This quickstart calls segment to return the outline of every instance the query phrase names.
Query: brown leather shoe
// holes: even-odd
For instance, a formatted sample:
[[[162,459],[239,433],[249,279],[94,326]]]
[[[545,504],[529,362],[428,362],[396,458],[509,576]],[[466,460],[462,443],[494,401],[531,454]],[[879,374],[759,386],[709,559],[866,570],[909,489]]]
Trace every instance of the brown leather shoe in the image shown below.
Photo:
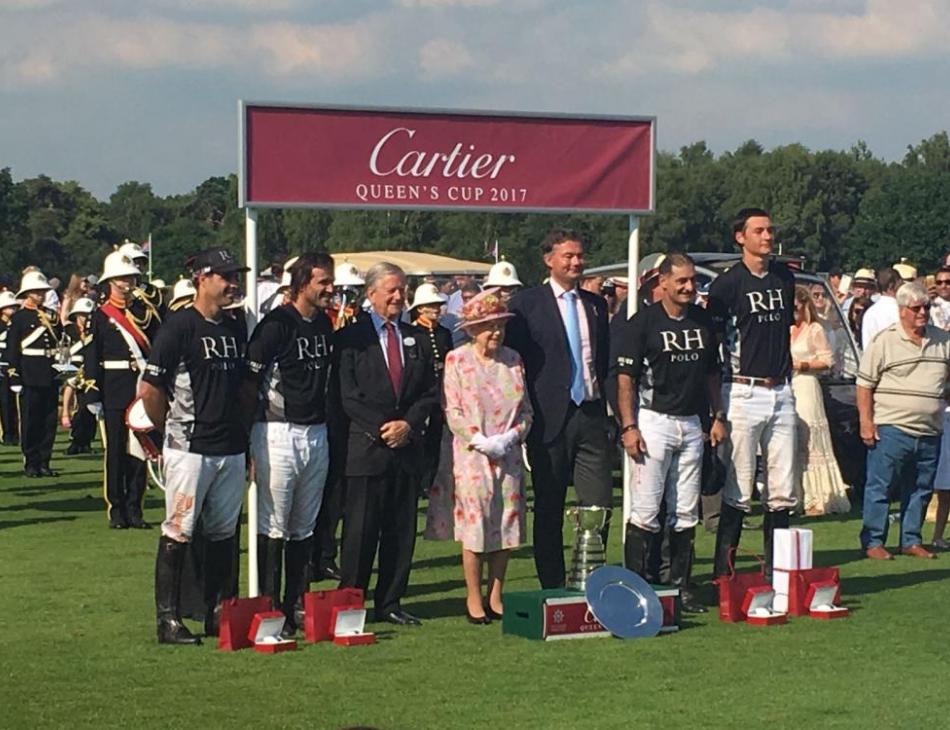
[[[867,558],[875,560],[892,560],[893,556],[882,546],[875,546],[867,549],[865,552]]]
[[[933,553],[925,549],[921,544],[917,544],[900,550],[903,555],[907,555],[913,557],[925,559],[935,559],[937,556]]]

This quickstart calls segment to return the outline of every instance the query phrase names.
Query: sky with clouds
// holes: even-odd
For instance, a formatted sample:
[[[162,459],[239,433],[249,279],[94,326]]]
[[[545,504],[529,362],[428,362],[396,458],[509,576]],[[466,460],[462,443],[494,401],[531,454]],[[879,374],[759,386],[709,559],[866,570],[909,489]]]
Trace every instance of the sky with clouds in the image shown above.
[[[58,179],[74,179],[104,198],[126,179],[151,182],[160,194],[187,192],[207,177],[237,170],[237,99],[343,104],[494,109],[658,116],[658,147],[671,150],[703,138],[718,153],[753,137],[767,146],[799,141],[810,147],[844,149],[863,138],[878,157],[899,159],[907,146],[950,126],[950,41],[950,0],[315,0],[0,0],[0,167],[10,166],[16,179],[44,173]]]

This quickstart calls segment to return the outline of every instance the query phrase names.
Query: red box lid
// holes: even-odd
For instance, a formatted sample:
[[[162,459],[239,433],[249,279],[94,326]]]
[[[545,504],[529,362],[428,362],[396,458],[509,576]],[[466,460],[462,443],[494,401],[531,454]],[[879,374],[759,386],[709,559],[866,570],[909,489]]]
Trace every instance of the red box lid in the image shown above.
[[[255,614],[252,620],[248,634],[248,638],[251,642],[256,643],[267,637],[278,636],[283,628],[286,618],[282,612],[278,611],[269,611],[265,612],[259,612]]]

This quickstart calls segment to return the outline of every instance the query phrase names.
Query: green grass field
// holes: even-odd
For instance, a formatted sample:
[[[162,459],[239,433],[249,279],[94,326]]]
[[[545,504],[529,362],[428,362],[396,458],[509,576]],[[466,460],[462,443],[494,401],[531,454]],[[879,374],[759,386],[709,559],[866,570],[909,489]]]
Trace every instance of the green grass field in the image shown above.
[[[950,554],[932,562],[902,558],[884,564],[861,560],[856,545],[858,518],[809,521],[815,532],[817,565],[840,565],[849,620],[822,622],[800,617],[779,628],[720,624],[716,612],[688,621],[680,633],[644,640],[605,639],[541,643],[502,635],[499,623],[477,628],[465,622],[462,578],[455,544],[419,541],[407,608],[428,620],[420,630],[376,625],[379,642],[366,648],[302,644],[298,652],[274,656],[218,652],[211,643],[198,647],[165,647],[155,644],[152,584],[157,531],[108,531],[102,506],[100,460],[95,456],[66,460],[59,443],[53,465],[63,471],[57,479],[23,478],[17,450],[0,448],[0,702],[2,727],[279,727],[330,728],[362,723],[383,728],[615,728],[650,725],[688,727],[945,727],[946,607],[950,601]],[[510,590],[535,589],[530,546],[518,550],[510,568]],[[708,582],[713,536],[701,534],[697,546],[697,580]],[[161,494],[149,492],[146,518],[160,522]],[[610,545],[611,561],[620,562],[619,542]],[[761,539],[748,535],[746,545],[758,547]]]

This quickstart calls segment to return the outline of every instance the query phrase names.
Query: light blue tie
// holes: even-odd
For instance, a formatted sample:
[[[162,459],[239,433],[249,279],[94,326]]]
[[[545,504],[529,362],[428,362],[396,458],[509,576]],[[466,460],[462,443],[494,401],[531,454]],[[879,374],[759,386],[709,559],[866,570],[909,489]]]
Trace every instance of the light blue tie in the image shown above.
[[[584,399],[585,391],[583,372],[582,349],[580,327],[576,304],[577,296],[576,291],[568,291],[563,295],[567,304],[565,321],[569,346],[571,352],[572,366],[571,398],[575,404],[580,405]]]

